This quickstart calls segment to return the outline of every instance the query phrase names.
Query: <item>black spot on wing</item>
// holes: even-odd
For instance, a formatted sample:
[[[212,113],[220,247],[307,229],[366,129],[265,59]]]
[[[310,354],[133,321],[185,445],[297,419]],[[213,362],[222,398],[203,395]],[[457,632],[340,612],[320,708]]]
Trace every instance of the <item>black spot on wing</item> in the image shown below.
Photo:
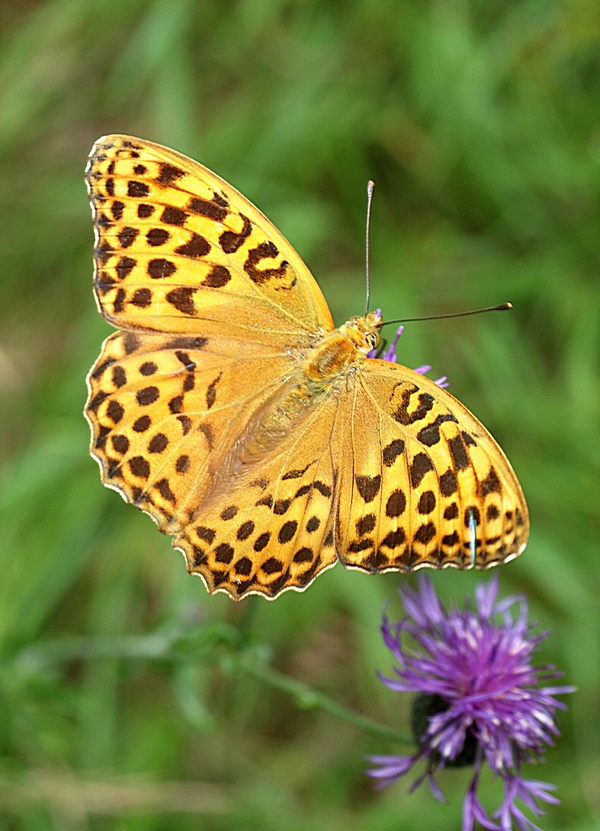
[[[165,294],[165,299],[175,308],[183,314],[190,316],[196,315],[196,309],[193,298],[196,288],[189,286],[179,286]]]
[[[149,192],[149,187],[146,183],[134,180],[128,181],[127,190],[128,196],[135,198],[142,198],[148,196]]]
[[[243,221],[243,229],[238,233],[231,231],[224,231],[219,238],[219,242],[224,253],[229,254],[234,253],[242,246],[244,242],[250,235],[252,231],[252,225],[249,219],[242,214],[239,215]]]
[[[119,279],[124,280],[130,273],[137,263],[137,261],[130,257],[125,256],[120,258],[120,259],[116,266],[116,271]]]
[[[165,244],[170,238],[170,234],[165,228],[151,228],[146,234],[147,243],[152,247],[157,247]]]
[[[427,446],[433,446],[440,442],[440,427],[443,422],[453,422],[457,423],[457,418],[453,415],[449,413],[442,415],[443,414],[438,415],[434,421],[420,430],[417,434],[417,439],[423,444]]]
[[[412,487],[415,488],[420,484],[426,473],[434,469],[433,464],[429,456],[424,453],[418,453],[413,459],[410,466],[410,478]]]
[[[162,258],[157,258],[149,261],[147,268],[148,275],[153,279],[163,279],[172,276],[177,270],[175,265],[172,261]]]
[[[365,475],[355,475],[355,483],[358,491],[365,503],[369,503],[373,501],[379,492],[381,485],[381,476],[377,475],[373,477]]]
[[[231,280],[231,273],[225,266],[219,265],[215,265],[208,274],[202,281],[202,285],[211,288],[220,288],[228,284]]]
[[[494,468],[490,467],[487,477],[481,481],[480,486],[481,493],[484,497],[492,493],[496,493],[501,491],[501,484],[497,474]]]
[[[184,225],[188,215],[185,211],[173,206],[168,206],[164,208],[161,218],[163,223],[178,226],[182,226]]]
[[[133,293],[129,301],[130,303],[138,308],[148,308],[152,302],[152,291],[147,288],[138,288]]]
[[[447,497],[452,495],[458,490],[458,484],[456,475],[454,471],[449,469],[439,478],[441,494]]]
[[[118,239],[120,244],[122,248],[127,248],[131,246],[135,241],[139,233],[139,229],[127,226],[121,229],[118,235]]]
[[[197,197],[190,198],[187,207],[190,212],[221,222],[227,217],[228,213],[227,209],[221,203],[225,200],[220,200],[215,193],[212,200],[208,201]]]
[[[425,418],[427,414],[434,406],[434,399],[431,394],[422,392],[416,387],[402,389],[401,396],[401,403],[393,414],[393,418],[401,424],[407,426]],[[409,408],[412,404],[412,397],[417,395],[417,406],[409,413]]]
[[[190,240],[184,244],[180,245],[175,249],[175,253],[193,259],[198,259],[209,253],[211,247],[208,241],[201,235],[194,232]]]
[[[388,467],[392,466],[398,457],[399,457],[404,453],[405,447],[405,442],[401,439],[395,439],[383,449],[382,457],[384,465]]]
[[[160,163],[160,173],[156,180],[160,184],[166,186],[171,185],[178,179],[185,175],[185,171],[175,165],[168,163]]]

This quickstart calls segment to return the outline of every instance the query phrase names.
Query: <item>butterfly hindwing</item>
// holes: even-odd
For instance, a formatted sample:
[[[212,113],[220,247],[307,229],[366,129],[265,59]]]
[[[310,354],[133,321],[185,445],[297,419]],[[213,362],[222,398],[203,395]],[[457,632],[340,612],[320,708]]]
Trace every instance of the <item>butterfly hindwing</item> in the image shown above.
[[[338,407],[336,398],[331,399],[298,420],[284,441],[267,450],[264,457],[255,459],[245,472],[232,473],[233,464],[225,478],[217,478],[216,487],[194,521],[174,541],[174,545],[184,551],[190,572],[201,574],[210,591],[226,591],[236,599],[250,593],[258,593],[271,598],[287,588],[302,590],[323,570],[337,562],[333,523],[336,494],[335,453],[332,449],[331,438]],[[234,449],[234,460],[248,456],[248,440],[238,449]],[[250,435],[257,436],[255,427]]]
[[[334,437],[334,444],[340,447],[340,486],[337,539],[343,563],[374,572],[391,569],[409,571],[422,567],[486,568],[514,558],[522,551],[528,534],[528,521],[522,490],[507,460],[493,437],[458,400],[426,378],[398,364],[369,359],[360,365],[351,393],[339,404],[346,412],[338,418],[339,425],[352,424]],[[474,520],[476,535],[472,541],[471,516]],[[477,554],[472,562],[472,544]]]
[[[243,360],[227,338],[215,336],[174,336],[145,331],[118,331],[105,341],[101,355],[88,376],[89,396],[86,413],[93,435],[91,452],[100,464],[104,483],[122,494],[125,499],[150,514],[165,533],[177,533],[187,524],[205,498],[252,415],[272,394],[273,387],[290,366],[286,354],[269,353],[249,342],[245,346]]]

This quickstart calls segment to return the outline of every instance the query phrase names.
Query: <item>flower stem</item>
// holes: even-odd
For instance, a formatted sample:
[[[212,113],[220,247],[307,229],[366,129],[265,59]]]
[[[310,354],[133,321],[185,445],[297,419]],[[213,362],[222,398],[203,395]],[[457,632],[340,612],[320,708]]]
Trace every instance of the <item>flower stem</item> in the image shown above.
[[[243,660],[239,663],[243,671],[293,696],[298,706],[302,708],[318,708],[376,737],[404,743],[413,744],[413,740],[402,733],[379,723],[348,708],[316,689],[274,668],[266,663]]]

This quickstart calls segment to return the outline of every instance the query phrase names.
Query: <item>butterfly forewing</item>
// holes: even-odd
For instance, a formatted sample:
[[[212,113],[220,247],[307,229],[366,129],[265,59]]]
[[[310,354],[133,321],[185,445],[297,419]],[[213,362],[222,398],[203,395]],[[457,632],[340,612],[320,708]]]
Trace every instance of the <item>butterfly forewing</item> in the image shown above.
[[[255,339],[258,327],[263,342],[287,346],[333,326],[330,313],[317,283],[296,253],[264,215],[227,183],[196,162],[159,145],[126,136],[105,136],[94,145],[86,172],[96,231],[95,262],[95,290],[100,311],[108,321],[123,328],[143,328],[172,333],[221,332],[224,325],[235,340]],[[269,321],[268,331],[262,331],[261,322]]]

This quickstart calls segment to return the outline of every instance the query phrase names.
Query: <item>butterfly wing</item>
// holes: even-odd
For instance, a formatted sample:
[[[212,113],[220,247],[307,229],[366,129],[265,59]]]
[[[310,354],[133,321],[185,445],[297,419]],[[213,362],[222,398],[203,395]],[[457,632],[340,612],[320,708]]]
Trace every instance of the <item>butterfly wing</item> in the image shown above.
[[[336,451],[332,438],[338,409],[337,396],[331,396],[310,409],[281,431],[276,428],[277,418],[286,408],[280,406],[280,398],[275,396],[263,406],[262,416],[266,431],[256,422],[250,424],[241,438],[242,447],[233,447],[233,453],[238,461],[254,445],[256,435],[262,435],[264,445],[273,437],[272,448],[249,466],[247,471],[233,473],[231,463],[225,466],[225,474],[218,478],[210,495],[195,518],[175,539],[173,544],[184,552],[189,572],[201,575],[210,592],[224,591],[236,600],[253,593],[272,599],[285,589],[304,590],[320,572],[338,562],[334,540],[334,502],[337,489],[334,462]]]
[[[128,136],[114,135],[101,138],[92,148],[86,172],[96,236],[94,289],[101,314],[112,324],[121,328],[185,334],[224,334],[238,341],[254,340],[286,348],[315,338],[321,331],[333,328],[332,318],[319,287],[298,254],[266,217],[236,190],[202,165],[165,147]]]
[[[289,356],[274,351],[269,355],[261,344],[245,343],[242,358],[237,347],[228,338],[177,335],[173,336],[150,332],[118,331],[105,340],[101,355],[88,376],[89,396],[85,412],[92,429],[91,453],[100,465],[103,483],[119,492],[128,501],[150,514],[165,533],[175,534],[185,526],[206,497],[232,449],[255,412],[273,395],[273,389],[290,370]]]
[[[303,353],[333,324],[321,291],[306,266],[274,226],[236,190],[198,163],[166,148],[135,138],[117,135],[101,138],[92,149],[86,173],[95,227],[95,295],[102,316],[120,330],[109,337],[88,377],[89,396],[85,412],[92,429],[92,454],[100,464],[103,482],[149,514],[166,533],[176,533],[185,527],[206,497],[254,413],[292,373]]]
[[[529,527],[527,508],[521,488],[505,455],[491,435],[457,399],[425,377],[395,363],[368,359],[357,368],[347,395],[341,398],[334,443],[338,449],[339,491],[336,497],[336,546],[343,564],[369,571],[401,570],[410,571],[426,566],[484,569],[516,557],[526,545]]]

